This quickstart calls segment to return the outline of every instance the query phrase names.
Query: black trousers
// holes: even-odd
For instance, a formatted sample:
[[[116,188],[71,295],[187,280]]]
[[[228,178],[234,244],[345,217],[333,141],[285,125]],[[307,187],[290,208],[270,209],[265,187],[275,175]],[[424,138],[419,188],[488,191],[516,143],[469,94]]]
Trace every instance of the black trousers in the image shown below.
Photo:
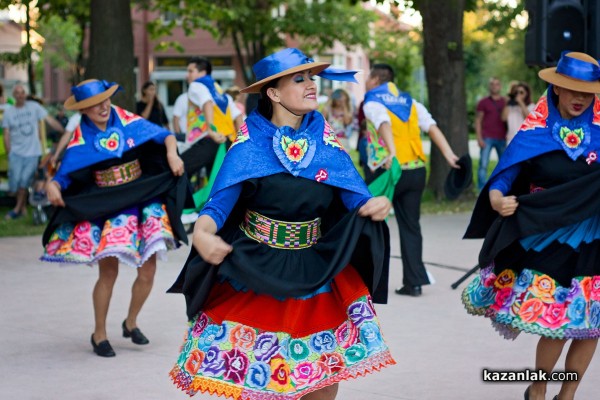
[[[200,171],[201,168],[205,167],[207,171],[207,176],[209,176],[218,150],[219,144],[214,141],[211,138],[207,137],[200,140],[193,145],[186,151],[181,154],[181,157],[184,163],[184,168],[189,177]]]
[[[410,286],[425,285],[430,283],[422,259],[422,237],[420,223],[420,209],[423,192],[425,188],[426,178],[426,167],[404,170],[403,171],[400,179],[396,185],[393,200],[392,201],[399,230],[400,242],[400,249],[403,267],[403,285]]]

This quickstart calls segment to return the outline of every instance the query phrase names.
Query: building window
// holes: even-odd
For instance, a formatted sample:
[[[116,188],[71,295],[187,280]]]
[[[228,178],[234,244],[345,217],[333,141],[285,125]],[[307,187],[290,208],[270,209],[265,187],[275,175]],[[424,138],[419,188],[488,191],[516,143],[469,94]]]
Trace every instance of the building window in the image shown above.
[[[169,24],[173,22],[178,25],[182,25],[182,19],[180,15],[180,14],[173,12],[164,12],[162,13],[161,14],[161,19],[164,25],[165,25]]]

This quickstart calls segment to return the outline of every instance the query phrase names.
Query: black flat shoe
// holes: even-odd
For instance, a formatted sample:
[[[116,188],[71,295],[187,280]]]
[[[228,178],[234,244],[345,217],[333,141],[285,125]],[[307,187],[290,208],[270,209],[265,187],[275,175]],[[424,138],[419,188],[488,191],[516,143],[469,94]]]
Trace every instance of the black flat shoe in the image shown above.
[[[116,356],[116,354],[113,349],[108,340],[105,340],[97,344],[94,342],[93,333],[91,336],[91,343],[93,347],[93,351],[99,356],[104,357],[112,357]]]
[[[421,286],[417,285],[415,286],[404,286],[398,289],[395,289],[395,293],[399,295],[407,295],[415,297],[421,296],[422,292],[422,290]]]
[[[131,331],[127,329],[126,325],[126,321],[124,320],[122,324],[123,333],[123,337],[128,338],[132,337],[131,338],[132,342],[139,345],[144,345],[149,343],[149,341],[141,331],[137,327],[131,330]]]

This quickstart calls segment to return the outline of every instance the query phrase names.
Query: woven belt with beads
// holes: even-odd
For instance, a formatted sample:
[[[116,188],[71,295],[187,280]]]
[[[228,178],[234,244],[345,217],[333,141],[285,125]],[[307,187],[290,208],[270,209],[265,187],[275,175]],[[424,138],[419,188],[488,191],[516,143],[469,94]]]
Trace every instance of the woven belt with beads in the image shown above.
[[[109,187],[121,185],[138,179],[142,173],[141,167],[139,162],[136,158],[136,160],[123,164],[114,166],[104,170],[94,172],[97,186],[102,187]]]
[[[315,244],[320,236],[320,218],[304,222],[290,222],[275,220],[262,215],[256,212],[248,210],[245,215],[244,220],[240,226],[247,236],[255,240],[266,244],[274,248],[289,249],[300,249],[307,248]]]
[[[408,170],[420,168],[426,166],[426,162],[420,159],[417,159],[417,160],[404,163],[400,164],[402,170]]]

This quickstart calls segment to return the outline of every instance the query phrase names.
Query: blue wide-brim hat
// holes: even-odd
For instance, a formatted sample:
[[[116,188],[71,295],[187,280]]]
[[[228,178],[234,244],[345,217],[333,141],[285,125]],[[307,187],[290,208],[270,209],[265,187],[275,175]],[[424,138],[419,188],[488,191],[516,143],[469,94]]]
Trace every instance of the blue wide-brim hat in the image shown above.
[[[253,67],[253,69],[257,82],[241,90],[240,93],[260,93],[261,88],[267,83],[284,76],[295,73],[309,70],[314,74],[326,79],[358,83],[354,77],[357,71],[328,68],[331,63],[323,62],[316,62],[296,48],[287,48],[270,55],[257,62]]]
[[[543,80],[556,86],[579,92],[588,93],[600,93],[600,69],[598,61],[592,57],[584,53],[576,52],[563,52],[558,62],[556,67],[547,68],[538,72],[538,76]]]
[[[256,63],[253,67],[253,69],[257,82],[241,90],[242,93],[259,93],[262,87],[267,83],[271,81],[287,75],[303,71],[310,70],[315,75],[329,67],[331,63],[323,62],[316,62],[311,58],[303,54],[300,50],[293,48],[286,48],[286,49],[276,52],[264,58]]]
[[[123,90],[116,82],[109,82],[104,80],[92,79],[81,81],[78,85],[71,88],[72,95],[65,102],[63,107],[67,110],[81,110],[101,103],[105,100],[111,97],[117,92]]]

